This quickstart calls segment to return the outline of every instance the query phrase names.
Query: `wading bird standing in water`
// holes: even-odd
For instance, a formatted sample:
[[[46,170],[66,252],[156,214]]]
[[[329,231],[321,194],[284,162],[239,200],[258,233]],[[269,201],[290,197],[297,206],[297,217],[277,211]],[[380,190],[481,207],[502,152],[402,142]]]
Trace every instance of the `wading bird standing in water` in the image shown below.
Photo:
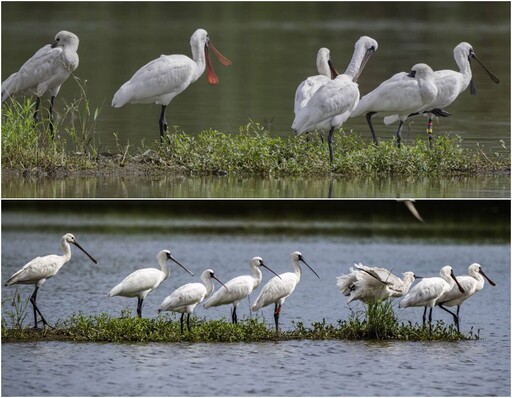
[[[38,323],[42,322],[44,327],[48,324],[37,306],[37,294],[40,287],[50,278],[56,275],[60,268],[70,260],[72,254],[70,244],[73,244],[81,250],[96,264],[98,262],[86,251],[80,246],[72,234],[68,233],[61,237],[61,245],[64,255],[58,255],[54,254],[41,257],[36,257],[9,278],[5,284],[7,286],[18,284],[31,284],[35,285],[35,289],[30,299],[33,308],[34,316],[34,328],[38,328]],[[41,320],[37,321],[37,314],[39,314]]]
[[[56,35],[52,44],[46,45],[40,49],[27,61],[22,66],[18,72],[12,74],[2,84],[2,102],[10,97],[17,96],[27,96],[36,95],[37,99],[34,119],[36,123],[39,121],[39,115],[40,99],[47,90],[50,94],[50,130],[53,136],[53,117],[54,101],[62,85],[67,79],[71,73],[75,71],[79,64],[79,58],[77,52],[79,41],[78,37],[73,33],[66,31],[61,31]]]
[[[202,75],[206,66],[208,82],[212,85],[218,84],[219,80],[212,67],[209,55],[209,49],[215,53],[220,63],[226,66],[231,65],[231,61],[224,57],[213,45],[206,31],[198,28],[191,37],[190,44],[192,52],[192,59],[187,56],[179,54],[171,55],[163,55],[140,68],[128,82],[124,83],[114,96],[112,102],[112,107],[119,108],[128,103],[153,103],[161,105],[161,112],[159,121],[160,135],[160,140],[162,143],[164,135],[167,131],[166,108],[174,97],[182,92]]]

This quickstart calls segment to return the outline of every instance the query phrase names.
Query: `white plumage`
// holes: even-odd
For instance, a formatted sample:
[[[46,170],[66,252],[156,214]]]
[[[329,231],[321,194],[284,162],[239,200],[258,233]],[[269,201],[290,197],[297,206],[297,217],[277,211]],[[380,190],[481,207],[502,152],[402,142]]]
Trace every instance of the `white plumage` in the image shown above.
[[[39,310],[36,303],[38,289],[44,284],[46,280],[56,275],[63,265],[67,263],[71,258],[71,250],[70,243],[82,250],[96,265],[97,261],[78,244],[73,234],[68,233],[61,237],[61,245],[64,255],[56,255],[54,254],[41,257],[36,257],[25,265],[8,279],[4,286],[19,284],[31,284],[35,285],[35,289],[30,299],[34,312],[34,328],[38,327],[37,313],[40,315],[43,326],[48,324]]]
[[[192,59],[184,55],[163,55],[140,68],[129,81],[123,84],[113,97],[112,106],[118,108],[128,103],[153,103],[161,105],[161,114],[159,122],[161,141],[167,129],[167,123],[165,115],[166,108],[173,98],[185,90],[189,85],[197,80],[207,68],[208,82],[213,85],[218,84],[219,81],[211,65],[208,50],[212,49],[222,64],[227,66],[232,63],[220,53],[212,44],[207,33],[204,29],[197,29],[191,37],[190,43],[192,54]]]
[[[370,118],[377,112],[388,114],[398,114],[400,121],[399,127],[396,134],[398,146],[401,146],[401,133],[404,122],[411,113],[428,109],[436,97],[438,92],[437,87],[434,82],[434,72],[428,65],[420,63],[413,66],[409,73],[403,72],[398,73],[382,83],[376,89],[362,97],[351,117],[356,117],[365,113],[374,141],[378,146],[378,141]]]
[[[493,286],[497,285],[493,281],[488,278],[481,268],[480,264],[474,263],[468,267],[469,275],[461,276],[457,278],[459,285],[463,288],[464,292],[461,292],[455,285],[448,291],[443,294],[435,303],[442,309],[450,313],[453,317],[457,330],[460,330],[460,318],[459,313],[461,304],[483,288],[485,282],[484,277]],[[455,314],[444,307],[451,307],[453,306],[457,306],[457,310]]]
[[[190,325],[190,314],[195,310],[193,309],[214,291],[213,279],[217,280],[221,285],[225,285],[215,276],[213,269],[206,269],[201,275],[201,279],[202,283],[188,283],[178,288],[165,298],[157,312],[166,311],[180,312],[182,314],[180,319],[181,327],[181,331],[183,334],[183,322],[184,314],[187,313],[187,326],[189,331],[191,330]]]
[[[424,306],[423,321],[425,325],[427,308],[430,308],[429,319],[430,324],[432,320],[432,311],[438,300],[442,295],[451,290],[454,286],[456,284],[460,292],[464,294],[464,290],[460,285],[454,274],[451,266],[444,266],[440,271],[440,277],[423,278],[418,284],[411,288],[399,304],[399,308],[416,307]]]
[[[356,42],[354,53],[345,73],[338,76],[332,80],[327,80],[313,95],[305,107],[297,113],[293,122],[292,127],[297,134],[316,129],[321,130],[329,130],[328,141],[330,158],[331,164],[334,159],[332,144],[332,136],[335,128],[339,127],[345,122],[356,107],[360,97],[357,80],[370,56],[377,50],[378,46],[377,42],[369,37],[363,36]]]
[[[290,255],[290,261],[294,271],[281,274],[270,279],[263,288],[252,306],[252,311],[257,311],[262,308],[271,304],[275,304],[274,316],[276,331],[279,329],[279,315],[281,311],[281,306],[285,301],[293,292],[295,288],[300,281],[301,277],[301,270],[299,262],[303,263],[318,277],[318,275],[306,262],[300,252],[296,251]]]
[[[414,273],[409,271],[402,274],[404,279],[401,279],[385,268],[377,267],[370,267],[359,263],[350,268],[350,273],[337,277],[337,285],[343,295],[348,297],[348,303],[357,300],[367,303],[375,301],[385,300],[391,298],[401,297],[407,293],[415,279]]]
[[[251,294],[254,289],[258,287],[261,281],[262,277],[261,267],[264,267],[276,275],[275,272],[265,265],[261,257],[253,257],[250,262],[251,275],[238,276],[232,279],[216,292],[204,303],[204,308],[208,308],[218,306],[229,304],[232,304],[231,316],[233,323],[237,323],[237,317],[236,310],[241,300],[242,300]]]
[[[51,95],[50,118],[50,127],[53,132],[53,110],[54,100],[58,93],[62,85],[73,71],[75,71],[79,64],[79,58],[77,52],[79,41],[78,37],[73,33],[66,31],[61,31],[56,35],[52,44],[46,45],[40,49],[27,61],[22,66],[19,71],[10,75],[2,84],[2,102],[10,97],[17,96],[25,96],[37,95],[36,110],[34,116],[35,120],[38,121],[38,112],[41,98],[47,90]]]
[[[140,318],[142,315],[142,307],[143,301],[148,294],[160,286],[160,284],[168,278],[170,274],[170,270],[167,264],[167,260],[172,260],[186,271],[193,276],[193,273],[191,272],[174,258],[169,250],[162,250],[157,254],[156,258],[161,268],[160,270],[153,268],[146,268],[135,271],[128,276],[111,290],[108,297],[118,296],[129,297],[138,297],[137,314]]]
[[[294,110],[295,115],[306,106],[310,99],[317,90],[320,87],[329,80],[334,79],[338,74],[331,61],[329,49],[323,47],[318,50],[316,62],[318,75],[308,77],[307,79],[300,83],[295,93]]]
[[[433,102],[429,105],[429,109],[423,111],[420,109],[413,113],[423,113],[428,115],[428,120],[427,131],[429,136],[430,143],[432,139],[432,121],[434,114],[439,114],[443,116],[451,115],[443,110],[453,103],[461,93],[465,91],[470,84],[470,94],[475,96],[476,90],[473,81],[471,66],[471,59],[475,59],[484,69],[492,80],[497,84],[499,80],[477,57],[471,45],[465,42],[462,42],[454,48],[453,53],[456,64],[459,67],[459,71],[449,70],[440,70],[434,72],[434,82],[437,87],[438,91],[437,95]],[[387,126],[399,120],[399,115],[392,115],[384,118],[384,122]]]

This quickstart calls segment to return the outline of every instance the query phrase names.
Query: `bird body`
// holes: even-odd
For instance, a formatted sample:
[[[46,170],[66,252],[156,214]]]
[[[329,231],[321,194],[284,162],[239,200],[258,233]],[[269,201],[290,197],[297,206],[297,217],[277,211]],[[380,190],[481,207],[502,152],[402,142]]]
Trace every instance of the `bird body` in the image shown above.
[[[268,281],[263,288],[252,306],[252,311],[257,311],[262,308],[271,304],[275,304],[274,316],[275,320],[276,332],[278,329],[278,321],[281,308],[282,305],[285,301],[294,291],[301,278],[301,270],[299,262],[306,264],[318,278],[316,273],[305,261],[301,253],[297,251],[291,254],[290,261],[293,268],[293,272],[288,272],[275,276]]]
[[[253,257],[250,262],[251,275],[245,275],[236,277],[227,282],[226,284],[211,296],[204,304],[204,308],[208,308],[218,306],[229,304],[232,304],[232,309],[231,314],[233,323],[237,323],[237,319],[236,310],[240,302],[245,298],[251,294],[253,290],[259,286],[262,278],[262,273],[260,267],[265,267],[275,274],[276,273],[265,265],[261,257]]]
[[[36,123],[39,119],[38,113],[40,103],[40,99],[48,90],[51,96],[50,105],[50,130],[53,135],[53,110],[54,100],[60,90],[63,83],[67,80],[71,73],[75,71],[79,64],[79,57],[77,53],[79,42],[78,37],[73,33],[66,31],[61,31],[56,35],[52,45],[48,44],[41,48],[27,61],[21,67],[18,72],[11,74],[2,84],[1,94],[2,102],[10,97],[19,96],[28,96],[37,95],[36,109],[34,115]]]
[[[307,103],[295,116],[292,127],[297,134],[316,129],[321,130],[329,130],[328,140],[330,157],[331,163],[333,160],[332,137],[334,129],[342,125],[356,108],[359,101],[359,92],[357,80],[370,56],[377,50],[378,46],[376,41],[364,35],[356,42],[353,56],[349,65],[344,74],[338,75],[335,79],[327,80],[320,86]]]
[[[481,61],[477,58],[471,45],[465,42],[461,42],[454,48],[453,53],[455,61],[460,71],[448,70],[440,70],[434,72],[434,82],[438,90],[436,97],[426,110],[422,106],[416,111],[410,113],[415,114],[426,114],[429,118],[427,130],[430,143],[432,140],[432,121],[434,114],[434,110],[442,110],[442,116],[449,116],[451,115],[443,110],[453,103],[463,91],[464,92],[470,84],[470,89],[471,95],[476,95],[476,90],[473,81],[471,66],[470,62],[473,58],[483,67],[490,77],[495,83],[499,83],[498,78],[483,65]],[[399,115],[392,115],[384,118],[384,122],[387,126],[399,120]]]
[[[294,111],[295,115],[306,106],[310,99],[319,88],[329,80],[334,79],[338,74],[333,65],[330,59],[330,53],[329,49],[323,47],[318,50],[316,64],[317,65],[318,75],[308,77],[307,79],[300,83],[296,91],[294,105]]]
[[[201,283],[189,283],[182,286],[177,289],[164,299],[158,311],[170,311],[182,313],[181,320],[181,330],[183,333],[183,315],[187,313],[187,325],[190,332],[189,316],[194,310],[196,306],[200,303],[214,291],[214,287],[212,279],[216,279],[219,283],[223,284],[215,275],[214,271],[211,269],[206,269],[201,275]]]
[[[39,314],[44,325],[48,324],[37,307],[36,300],[38,289],[50,278],[56,275],[61,268],[71,259],[71,250],[70,243],[82,250],[94,263],[98,263],[89,253],[78,244],[73,234],[68,233],[61,237],[61,245],[64,255],[59,255],[53,254],[35,258],[26,264],[9,278],[4,286],[10,286],[16,284],[33,284],[35,288],[34,292],[30,299],[34,310],[35,328],[37,328],[38,321],[36,312]]]
[[[161,141],[167,129],[167,122],[165,116],[166,108],[173,98],[182,92],[202,75],[207,68],[208,82],[213,85],[218,84],[219,80],[212,68],[208,51],[212,49],[222,64],[227,66],[232,63],[221,54],[212,44],[207,33],[204,29],[197,29],[191,37],[190,42],[192,59],[187,56],[179,54],[175,55],[163,55],[141,67],[128,82],[124,83],[115,94],[112,101],[112,107],[119,108],[128,103],[154,103],[162,106],[161,116],[159,121]]]
[[[354,264],[354,268],[350,268],[351,273],[337,277],[337,285],[342,293],[349,298],[348,303],[357,300],[367,303],[374,301],[387,300],[385,299],[400,297],[407,293],[415,279],[414,273],[410,271],[403,273],[403,280],[393,274],[385,268],[377,267],[370,267],[360,264]]]
[[[441,269],[439,277],[434,277],[424,278],[410,290],[401,301],[398,308],[416,307],[420,306],[424,307],[423,323],[425,323],[427,308],[430,308],[429,320],[431,323],[432,317],[432,310],[441,296],[447,292],[448,292],[456,285],[460,292],[464,294],[464,290],[455,276],[451,266],[445,266]]]
[[[434,82],[434,72],[428,65],[419,63],[413,66],[409,73],[403,72],[398,73],[382,83],[374,90],[362,97],[351,117],[356,117],[365,113],[375,143],[379,144],[371,122],[371,118],[374,114],[379,112],[389,115],[397,114],[400,121],[399,128],[397,132],[397,141],[400,147],[401,137],[401,132],[403,124],[410,114],[417,111],[420,112],[427,109],[437,96],[438,90]]]
[[[469,275],[459,276],[457,279],[464,292],[460,292],[457,286],[453,286],[450,290],[445,292],[435,303],[442,309],[448,312],[453,316],[455,325],[459,331],[460,320],[459,313],[461,304],[483,288],[485,282],[484,277],[493,286],[497,285],[486,276],[479,264],[473,263],[468,268]],[[456,314],[444,308],[453,306],[457,306]]]
[[[160,284],[168,278],[170,274],[170,270],[167,264],[167,260],[172,260],[190,274],[193,275],[189,270],[172,257],[170,250],[162,250],[157,254],[156,258],[161,268],[160,270],[153,268],[146,268],[137,270],[130,274],[121,282],[117,285],[109,292],[108,297],[118,296],[129,297],[137,297],[138,299],[137,313],[140,318],[142,315],[142,305],[143,301],[148,294],[160,286]]]

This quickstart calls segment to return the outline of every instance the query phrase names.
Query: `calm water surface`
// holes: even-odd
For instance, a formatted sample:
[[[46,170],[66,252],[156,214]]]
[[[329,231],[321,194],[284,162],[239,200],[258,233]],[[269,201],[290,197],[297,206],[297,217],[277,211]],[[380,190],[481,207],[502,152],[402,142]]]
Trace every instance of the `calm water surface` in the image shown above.
[[[226,69],[213,60],[221,84],[214,87],[208,86],[205,75],[175,99],[168,108],[168,121],[192,135],[209,128],[235,133],[250,120],[266,125],[275,135],[290,136],[293,117],[293,101],[296,88],[305,77],[316,74],[315,59],[318,49],[323,46],[331,49],[332,59],[339,71],[343,71],[351,58],[355,41],[362,35],[373,36],[379,43],[379,49],[367,65],[359,81],[361,94],[365,94],[396,72],[408,70],[417,62],[426,62],[436,70],[457,68],[453,58],[453,48],[463,40],[471,43],[479,57],[501,80],[499,85],[493,84],[477,63],[472,66],[478,93],[475,97],[466,92],[448,109],[454,115],[435,123],[435,133],[463,135],[465,145],[474,147],[477,143],[495,151],[510,153],[510,3],[449,2],[419,3],[326,3],[318,2],[244,3],[228,2],[191,4],[170,2],[117,4],[113,3],[61,3],[47,16],[48,3],[2,3],[2,79],[17,69],[38,48],[52,39],[57,31],[66,28],[80,36],[80,65],[75,74],[86,82],[91,109],[101,108],[95,128],[94,140],[101,151],[115,148],[114,132],[121,146],[152,142],[158,138],[157,122],[160,107],[153,105],[130,105],[114,110],[110,105],[114,93],[140,67],[161,54],[190,53],[188,38],[197,27],[208,29],[213,42],[234,64]],[[42,189],[36,192],[32,189],[18,190],[3,184],[4,197],[43,197],[58,189],[59,185],[42,180],[37,182]],[[56,109],[62,115],[66,104],[81,94],[77,84],[69,80],[63,87],[57,101]],[[132,197],[164,197],[171,193],[154,187],[147,193],[138,183],[127,181]],[[340,197],[389,197],[387,190],[367,191],[356,189],[339,192]],[[344,128],[371,139],[365,118],[349,119]],[[404,135],[406,140],[425,135],[425,120],[416,117]],[[392,139],[397,126],[385,127],[379,118],[375,118],[375,126],[381,139]],[[472,189],[468,195],[460,185],[455,192],[445,195],[451,197],[480,196]],[[507,192],[491,192],[493,197],[509,196],[510,182],[510,178],[504,180]],[[216,197],[230,197],[229,191],[216,192]],[[114,197],[118,191],[110,190],[100,196]],[[264,191],[255,191],[253,197],[268,197]],[[289,190],[298,191],[299,187],[289,180]],[[432,195],[444,198],[445,192],[433,190]],[[324,193],[313,191],[308,197],[321,197]],[[183,196],[196,197],[196,191],[189,190]],[[244,191],[247,185],[237,184],[234,189]],[[67,191],[73,192],[74,181],[70,181]],[[211,196],[200,192],[201,197]]]
[[[135,312],[136,300],[118,297],[107,299],[108,290],[136,268],[156,266],[155,255],[160,249],[169,248],[175,257],[195,273],[195,278],[173,267],[171,277],[145,300],[144,317],[156,317],[159,305],[170,292],[182,284],[196,280],[203,269],[211,266],[223,281],[248,272],[248,260],[259,254],[278,273],[289,271],[288,255],[298,249],[321,276],[319,280],[305,268],[300,285],[283,306],[282,329],[293,329],[293,322],[303,321],[306,326],[323,319],[333,324],[363,307],[359,304],[348,306],[336,287],[336,278],[355,262],[388,266],[396,273],[412,270],[422,275],[436,275],[442,265],[452,264],[457,274],[466,274],[468,264],[479,262],[497,286],[493,288],[488,285],[461,308],[461,327],[464,332],[480,330],[480,340],[456,343],[355,342],[339,341],[300,341],[248,344],[88,344],[56,343],[2,344],[2,395],[7,396],[137,395],[156,396],[222,395],[235,396],[370,396],[375,395],[398,396],[422,395],[441,396],[510,395],[510,245],[455,233],[453,239],[420,239],[414,238],[417,222],[394,225],[409,232],[410,237],[400,238],[391,233],[377,230],[387,224],[383,221],[357,240],[349,234],[318,233],[318,223],[313,219],[305,219],[302,237],[293,233],[293,223],[276,228],[273,233],[224,233],[185,233],[178,227],[185,225],[229,225],[230,220],[211,218],[171,221],[118,216],[114,218],[90,209],[89,214],[71,216],[64,213],[2,213],[2,279],[6,279],[24,263],[39,254],[57,252],[59,232],[63,227],[75,233],[81,245],[100,261],[95,266],[76,249],[70,263],[44,285],[38,297],[39,306],[51,324],[79,312],[92,315],[103,311],[115,316],[127,307]],[[268,307],[256,314],[249,314],[249,302],[243,301],[238,309],[241,317],[262,316],[272,328],[272,309]],[[199,305],[196,316],[216,319],[230,316],[226,306],[206,310]],[[421,308],[394,309],[402,321],[420,322],[422,313]],[[433,317],[450,323],[452,318],[436,310]],[[32,287],[23,285],[20,290],[25,299],[32,293]],[[2,287],[2,297],[9,297],[14,289]],[[271,276],[264,271],[263,284]]]

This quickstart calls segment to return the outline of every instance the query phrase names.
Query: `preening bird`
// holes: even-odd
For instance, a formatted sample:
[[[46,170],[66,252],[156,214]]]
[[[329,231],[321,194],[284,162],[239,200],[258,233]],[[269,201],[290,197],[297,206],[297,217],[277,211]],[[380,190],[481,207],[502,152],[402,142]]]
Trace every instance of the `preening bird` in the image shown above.
[[[351,303],[352,301],[359,300],[365,303],[369,303],[403,296],[408,292],[415,279],[414,273],[409,271],[402,274],[404,279],[401,279],[392,273],[388,269],[379,267],[370,267],[359,263],[350,268],[350,273],[337,277],[337,285],[344,296],[348,297],[347,303]]]
[[[477,57],[471,45],[465,42],[462,42],[454,48],[453,53],[456,64],[459,68],[459,71],[447,70],[434,71],[434,82],[438,90],[438,94],[427,110],[419,110],[408,116],[413,116],[422,113],[428,116],[427,132],[429,137],[429,142],[432,146],[432,120],[434,115],[445,117],[452,115],[444,110],[444,109],[453,103],[461,93],[465,91],[469,84],[471,95],[476,95],[476,88],[473,81],[471,66],[471,60],[474,59],[482,66],[494,83],[498,84],[499,80]],[[392,115],[384,118],[384,123],[387,125],[394,123],[399,119],[399,115]]]
[[[357,107],[351,115],[351,117],[356,117],[365,113],[374,141],[378,146],[378,140],[373,127],[371,119],[373,115],[379,112],[387,114],[398,114],[400,122],[396,135],[397,137],[397,145],[401,147],[401,134],[404,122],[408,118],[411,113],[420,112],[430,109],[430,105],[436,98],[438,91],[434,81],[434,72],[428,65],[421,63],[413,66],[409,73],[403,72],[398,73],[382,83],[375,89],[361,98]]]
[[[229,281],[209,298],[204,304],[204,308],[208,308],[218,306],[229,304],[232,304],[232,308],[231,313],[232,323],[237,323],[237,315],[236,311],[239,304],[242,300],[251,294],[254,289],[258,287],[261,281],[262,277],[261,267],[264,267],[276,275],[278,275],[267,266],[264,263],[261,257],[253,257],[250,262],[251,275],[245,275],[234,278]]]
[[[275,305],[274,312],[274,316],[276,331],[279,331],[279,317],[282,305],[285,301],[293,292],[295,288],[300,281],[301,277],[300,261],[304,264],[319,278],[318,274],[309,266],[300,252],[296,251],[290,255],[290,261],[294,271],[281,274],[270,279],[263,288],[252,306],[252,311],[257,311],[263,307],[273,304]]]
[[[332,164],[334,158],[332,140],[334,129],[340,127],[348,118],[357,106],[360,96],[357,81],[366,63],[373,53],[377,50],[378,46],[377,42],[373,39],[364,35],[356,42],[354,52],[349,65],[344,73],[331,80],[326,80],[324,84],[315,92],[308,102],[296,115],[291,128],[298,134],[315,129],[322,130],[329,130],[328,140],[330,160]]]
[[[42,322],[44,327],[48,324],[37,306],[37,294],[40,287],[50,278],[56,275],[60,268],[70,260],[72,254],[70,244],[74,245],[82,251],[96,264],[97,262],[89,253],[78,244],[73,234],[68,233],[61,237],[61,245],[64,255],[58,255],[54,254],[41,257],[36,257],[25,265],[8,279],[4,286],[19,284],[32,284],[36,287],[30,299],[33,308],[34,316],[34,328],[38,328],[38,323]],[[37,314],[39,314],[41,320],[37,321]]]
[[[461,304],[483,288],[485,282],[484,278],[493,286],[497,285],[490,279],[486,275],[483,271],[479,263],[473,263],[468,268],[469,275],[461,276],[457,277],[457,279],[464,292],[462,292],[454,285],[451,290],[444,293],[436,302],[439,307],[452,315],[454,320],[454,324],[460,332],[460,318],[459,313]],[[451,307],[453,306],[457,306],[456,314],[444,307]]]
[[[324,47],[323,47],[318,50],[316,61],[318,75],[311,76],[301,82],[296,91],[294,105],[294,113],[296,116],[298,112],[305,107],[315,92],[326,82],[337,77],[338,73],[331,61],[330,54],[330,50]]]
[[[167,264],[167,260],[171,260],[177,264],[187,272],[193,276],[193,273],[175,259],[169,250],[162,250],[157,254],[156,258],[161,268],[161,270],[154,268],[146,268],[135,271],[129,275],[120,283],[111,290],[108,297],[118,296],[129,297],[137,297],[138,301],[137,306],[137,313],[138,317],[142,317],[142,305],[145,298],[148,294],[160,286],[160,284],[170,276],[170,270]]]
[[[160,140],[163,141],[163,137],[167,130],[166,108],[174,97],[181,93],[201,76],[206,68],[208,81],[212,86],[218,84],[219,80],[212,67],[209,55],[209,50],[213,51],[221,63],[226,66],[231,65],[231,61],[222,55],[213,45],[205,29],[197,29],[191,37],[190,42],[192,53],[192,59],[184,55],[163,55],[140,68],[128,82],[124,83],[114,96],[112,102],[112,107],[119,108],[128,103],[153,103],[161,105],[161,113],[159,121],[160,135]]]
[[[190,316],[196,306],[200,303],[214,291],[213,279],[217,280],[223,287],[225,285],[216,276],[212,269],[206,269],[201,275],[201,279],[202,283],[188,283],[178,288],[165,298],[157,312],[165,311],[180,312],[181,314],[180,322],[181,326],[181,333],[183,333],[183,319],[185,314],[187,314],[187,327],[189,332],[191,331],[190,322]]]
[[[419,283],[412,287],[399,304],[399,308],[416,307],[424,306],[423,321],[423,325],[425,325],[427,308],[430,308],[429,317],[429,323],[431,326],[432,318],[432,311],[438,300],[444,294],[452,289],[456,283],[458,290],[462,293],[466,292],[460,284],[453,271],[452,267],[447,265],[440,270],[440,277],[435,277],[423,278]]]
[[[53,135],[53,115],[54,101],[63,83],[67,80],[71,73],[75,71],[79,64],[79,58],[77,52],[79,41],[78,37],[73,33],[66,31],[61,31],[56,35],[52,44],[48,44],[41,48],[27,61],[22,65],[18,72],[11,74],[2,84],[2,102],[10,97],[19,96],[30,96],[35,95],[37,99],[34,117],[35,122],[39,122],[39,110],[41,98],[48,90],[51,96],[50,101],[50,130]]]

